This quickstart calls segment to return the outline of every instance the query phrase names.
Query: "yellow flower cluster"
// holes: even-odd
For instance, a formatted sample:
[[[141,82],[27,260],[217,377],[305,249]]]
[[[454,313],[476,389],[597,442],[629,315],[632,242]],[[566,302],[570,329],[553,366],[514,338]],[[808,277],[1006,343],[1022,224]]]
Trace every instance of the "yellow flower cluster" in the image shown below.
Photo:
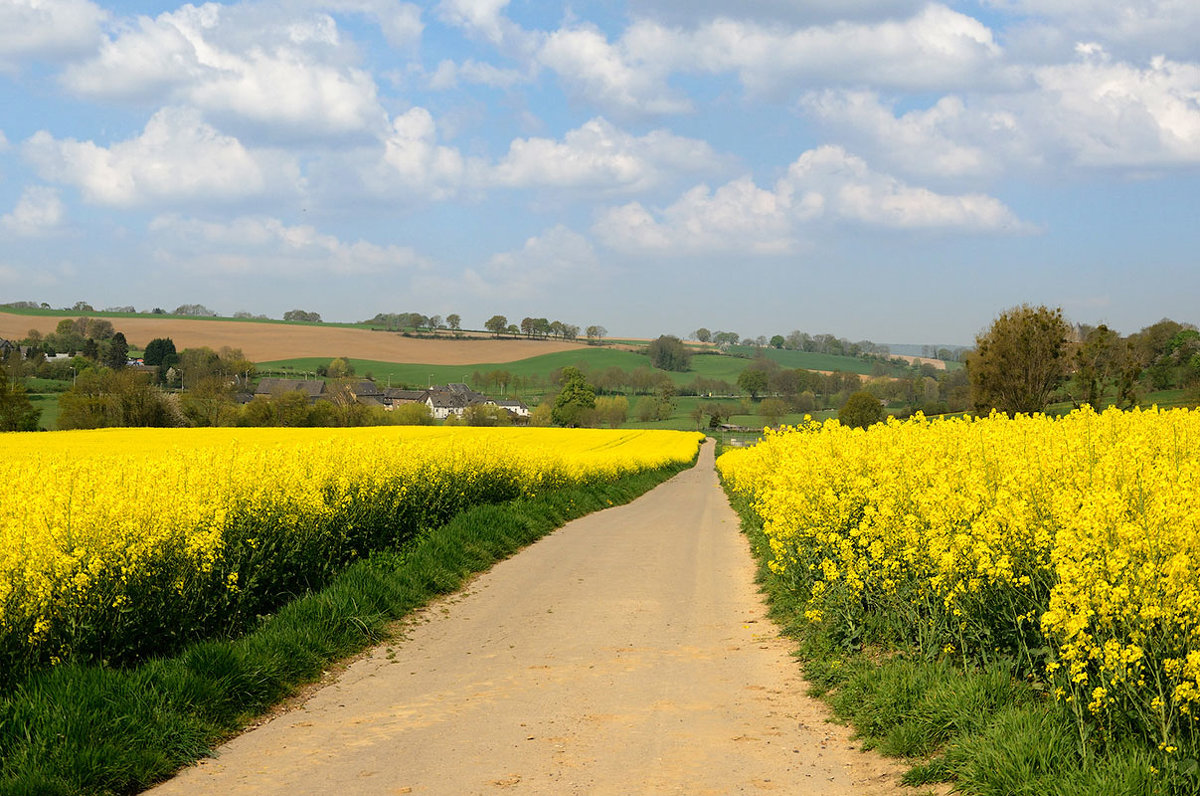
[[[862,432],[828,421],[770,433],[754,448],[726,453],[717,462],[728,489],[751,499],[772,548],[771,566],[810,597],[806,615],[812,620],[851,624],[871,616],[926,649],[983,659],[999,654],[1010,656],[1026,671],[1043,671],[1060,680],[1059,692],[1082,716],[1106,726],[1132,723],[1166,748],[1200,710],[1200,411],[1094,411],[1086,407],[1061,418],[995,415],[981,419],[889,421]]]
[[[0,477],[5,493],[0,505],[0,670],[82,655],[113,660],[153,652],[181,638],[228,626],[234,609],[252,618],[282,592],[294,593],[370,550],[397,546],[423,530],[438,526],[462,508],[690,460],[695,455],[701,435],[675,432],[491,428],[388,427],[348,429],[123,429],[4,435]]]

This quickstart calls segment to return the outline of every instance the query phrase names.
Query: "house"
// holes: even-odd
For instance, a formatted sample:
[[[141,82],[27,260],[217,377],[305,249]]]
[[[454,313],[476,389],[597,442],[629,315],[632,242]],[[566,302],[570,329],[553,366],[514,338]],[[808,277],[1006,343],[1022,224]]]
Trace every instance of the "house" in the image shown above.
[[[425,402],[429,407],[435,419],[443,420],[451,414],[460,415],[470,406],[480,404],[495,404],[492,400],[485,395],[476,392],[464,384],[458,383],[441,386],[435,386],[425,391]]]
[[[20,353],[21,347],[17,344],[6,339],[0,338],[0,359],[8,357],[13,351]]]
[[[507,410],[515,417],[529,418],[531,414],[529,407],[522,401],[518,399],[502,399],[493,402],[499,407]]]
[[[349,392],[357,403],[368,406],[384,407],[386,403],[385,395],[377,386],[374,381],[364,379],[349,384]]]
[[[326,383],[322,380],[289,379],[277,378],[263,378],[258,384],[255,390],[255,395],[273,396],[295,391],[303,392],[308,398],[310,403],[314,403],[319,399],[325,396],[326,390]]]

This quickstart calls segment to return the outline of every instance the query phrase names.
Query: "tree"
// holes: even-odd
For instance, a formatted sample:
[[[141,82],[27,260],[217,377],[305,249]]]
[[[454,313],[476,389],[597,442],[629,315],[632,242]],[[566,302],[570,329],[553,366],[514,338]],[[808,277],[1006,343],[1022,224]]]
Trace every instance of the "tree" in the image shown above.
[[[146,346],[143,353],[143,360],[146,365],[153,366],[163,366],[164,370],[178,362],[178,353],[172,338],[153,338]]]
[[[994,409],[1010,414],[1043,412],[1065,375],[1068,358],[1064,355],[1070,327],[1063,318],[1061,308],[1052,310],[1044,306],[1033,307],[1024,304],[1001,313],[988,330],[976,337],[976,351],[969,357],[967,365],[972,401],[978,413]]]
[[[531,336],[535,333],[536,327],[536,321],[534,318],[526,316],[520,323],[520,331],[527,336]]]
[[[185,304],[178,307],[171,313],[175,315],[188,316],[215,316],[218,314],[201,304]]]
[[[601,340],[607,335],[607,331],[604,326],[596,325],[589,325],[586,329],[586,336],[590,344],[598,343]]]
[[[107,350],[103,358],[103,364],[115,370],[125,368],[128,363],[128,354],[129,346],[123,333],[117,332],[108,342]]]
[[[702,327],[693,332],[693,337],[700,342],[706,343],[710,342],[712,338],[712,334],[709,329]]]
[[[451,331],[456,332],[460,331],[461,327],[461,316],[456,313],[452,313],[446,316],[445,321]]]
[[[782,335],[776,334],[770,338],[769,345],[773,348],[778,349],[782,349],[786,343],[786,339]]]
[[[299,309],[294,309],[284,313],[283,317],[283,321],[296,322],[321,323],[322,321],[320,314],[316,312],[312,312]]]
[[[628,400],[625,396],[606,396],[595,399],[595,413],[598,421],[607,425],[611,428],[620,428],[627,420],[629,407]]]
[[[464,409],[461,419],[466,425],[484,427],[507,426],[511,424],[511,414],[506,410],[493,404],[480,403],[469,406]]]
[[[500,315],[494,315],[484,324],[485,328],[497,336],[501,335],[507,330],[508,322],[506,316]]]
[[[737,379],[738,386],[745,392],[749,394],[752,400],[755,400],[767,390],[769,385],[769,376],[764,370],[756,368],[747,368],[740,373]]]
[[[4,367],[0,367],[0,431],[37,431],[41,411],[34,408],[27,395],[23,385],[14,380],[10,381]]]
[[[850,395],[838,414],[838,420],[843,425],[858,428],[865,428],[884,419],[886,413],[880,400],[867,391],[859,391]]]
[[[558,426],[577,427],[585,424],[588,415],[595,407],[595,390],[587,381],[582,372],[574,366],[568,366],[562,370],[562,389],[555,399],[551,415],[553,422]]]
[[[663,335],[650,342],[647,351],[652,365],[657,368],[670,371],[684,372],[690,369],[691,353],[679,338],[672,335]]]
[[[775,426],[779,424],[781,418],[788,412],[788,404],[779,398],[769,398],[762,401],[759,406],[759,412],[768,426]]]
[[[348,359],[340,357],[331,360],[326,372],[330,379],[342,379],[352,377],[355,373],[353,366]]]

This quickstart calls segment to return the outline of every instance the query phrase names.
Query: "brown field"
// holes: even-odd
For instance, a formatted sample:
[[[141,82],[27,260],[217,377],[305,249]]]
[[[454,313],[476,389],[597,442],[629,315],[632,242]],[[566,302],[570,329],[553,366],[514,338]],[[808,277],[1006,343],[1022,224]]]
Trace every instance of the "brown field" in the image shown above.
[[[204,346],[218,350],[224,346],[241,349],[250,361],[261,362],[304,357],[348,357],[399,363],[443,365],[464,365],[511,362],[535,356],[586,347],[583,343],[542,340],[502,339],[475,337],[432,339],[407,338],[395,333],[348,328],[151,317],[141,318],[111,318],[115,328],[124,333],[131,346],[141,348],[154,338],[171,337],[178,350]],[[54,331],[63,316],[37,316],[0,313],[0,339],[22,339],[32,328],[46,334]]]

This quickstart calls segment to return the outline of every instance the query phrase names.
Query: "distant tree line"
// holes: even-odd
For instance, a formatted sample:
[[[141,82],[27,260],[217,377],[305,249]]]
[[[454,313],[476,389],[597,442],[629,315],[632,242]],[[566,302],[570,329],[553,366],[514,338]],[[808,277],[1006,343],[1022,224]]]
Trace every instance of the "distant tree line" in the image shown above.
[[[796,330],[785,335],[777,334],[768,339],[764,334],[754,338],[748,337],[740,337],[735,331],[712,331],[703,327],[692,332],[692,338],[700,342],[712,343],[722,347],[741,345],[749,347],[784,349],[841,356],[886,355],[890,353],[887,346],[866,340],[854,342],[831,334],[821,334],[813,335]]]
[[[1051,403],[1064,402],[1076,407],[1086,404],[1098,409],[1110,404],[1127,409],[1138,405],[1147,394],[1169,390],[1183,391],[1186,402],[1200,401],[1200,331],[1193,325],[1164,319],[1124,338],[1106,325],[1071,324],[1063,316],[1061,308],[1023,305],[1002,312],[986,331],[977,336],[975,348],[966,357],[974,411],[981,414],[995,409],[1009,414],[1043,412]]]

